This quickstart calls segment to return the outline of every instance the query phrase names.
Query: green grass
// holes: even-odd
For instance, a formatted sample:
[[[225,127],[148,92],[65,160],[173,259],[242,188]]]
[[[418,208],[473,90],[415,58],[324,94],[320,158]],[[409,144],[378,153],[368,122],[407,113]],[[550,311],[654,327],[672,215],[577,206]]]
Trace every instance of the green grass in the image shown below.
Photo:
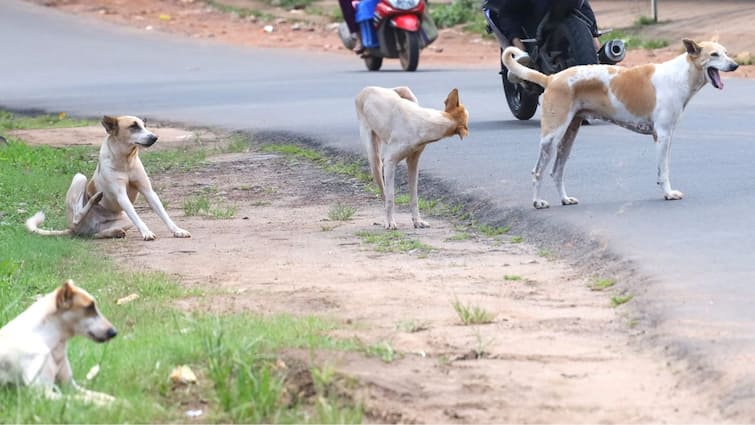
[[[505,234],[510,231],[510,226],[493,226],[486,224],[480,224],[474,227],[478,232],[487,237],[493,237]]]
[[[617,282],[613,279],[597,279],[591,283],[588,287],[593,291],[601,291],[613,287]]]
[[[334,160],[315,150],[297,145],[291,144],[266,144],[261,147],[261,152],[273,153],[280,154],[289,158],[306,160],[314,163],[322,167],[326,171],[338,175],[354,178],[359,181],[364,183],[368,183],[372,181],[371,175],[363,171],[364,167],[362,164],[355,162],[338,160]],[[378,189],[374,188],[375,192]]]
[[[494,319],[494,315],[478,306],[466,305],[457,299],[452,302],[453,307],[461,321],[464,325],[483,324],[491,323]]]
[[[402,332],[410,333],[414,333],[423,331],[429,329],[429,323],[424,321],[414,320],[406,320],[400,322],[396,325],[396,329]]]
[[[656,20],[649,16],[642,15],[637,18],[634,22],[635,27],[636,26],[643,26],[654,25],[658,23]]]
[[[363,351],[367,356],[372,357],[376,357],[380,359],[386,363],[390,363],[397,359],[400,355],[400,353],[396,352],[390,343],[386,341],[382,341],[372,345],[367,345],[363,347]]]
[[[19,115],[6,111],[0,110],[0,129],[5,130],[28,129],[55,128],[59,128],[78,127],[94,125],[100,123],[94,120],[78,119],[69,118],[66,113],[62,112],[57,115]]]
[[[518,236],[512,236],[510,240],[510,242],[515,244],[524,242],[523,241],[523,238],[524,237],[516,235]]]
[[[206,196],[199,196],[194,198],[186,199],[183,205],[184,212],[186,216],[200,216],[218,219],[230,219],[235,217],[237,209],[235,205],[213,205]]]
[[[605,42],[611,39],[622,39],[625,43],[626,50],[641,48],[639,49],[656,49],[665,47],[669,45],[668,40],[658,39],[645,39],[625,32],[620,30],[615,30],[604,34],[600,37],[601,43]]]
[[[376,251],[387,253],[415,253],[413,252],[426,253],[431,252],[433,248],[407,236],[396,230],[392,231],[374,232],[363,231],[356,234],[363,242],[373,246]]]
[[[357,211],[355,207],[341,204],[342,203],[338,203],[330,207],[328,214],[328,218],[333,221],[346,221],[351,220],[356,212]]]
[[[522,277],[518,275],[504,275],[504,280],[509,281],[518,281],[522,280]]]
[[[225,4],[221,1],[213,0],[202,0],[207,4],[213,8],[222,12],[235,14],[241,18],[245,18],[254,17],[264,21],[269,21],[275,18],[273,15],[253,9],[240,7],[236,7],[231,5]]]
[[[625,294],[627,295],[620,295],[611,297],[611,304],[613,307],[617,307],[626,303],[630,301],[633,297],[633,295],[629,294]]]
[[[142,423],[187,422],[186,410],[204,399],[202,422],[302,422],[361,421],[361,409],[318,394],[317,406],[284,403],[282,385],[287,375],[272,366],[277,352],[286,348],[356,350],[354,343],[329,337],[336,324],[316,317],[296,317],[284,315],[266,317],[250,314],[231,314],[220,317],[199,313],[188,313],[175,308],[175,300],[186,297],[204,297],[203,291],[183,289],[172,277],[162,273],[132,272],[124,270],[104,255],[104,244],[144,243],[137,238],[124,241],[100,241],[63,237],[44,237],[28,233],[23,227],[24,220],[36,210],[43,210],[49,215],[45,227],[63,228],[65,224],[63,205],[66,191],[74,172],[81,171],[91,175],[96,160],[91,148],[68,148],[30,147],[10,137],[9,146],[0,149],[0,263],[0,325],[7,323],[32,303],[37,295],[53,291],[64,279],[71,278],[95,296],[102,312],[119,330],[119,336],[107,344],[96,344],[79,336],[70,341],[68,352],[76,380],[84,387],[114,395],[120,401],[109,408],[90,406],[69,398],[54,401],[40,398],[26,388],[0,387],[0,423]],[[173,388],[168,379],[171,370],[182,363],[191,367],[199,378],[199,384]],[[16,120],[3,112],[0,129],[17,128],[48,122],[58,125],[53,118],[44,118]],[[91,367],[98,364],[102,367],[99,374],[91,383],[83,377]],[[116,306],[116,299],[135,292],[141,297],[127,304]]]
[[[464,31],[473,32],[481,35],[485,37],[490,37],[486,30],[486,21],[480,9],[480,3],[472,0],[454,0],[450,3],[435,3],[429,10],[432,17],[438,28],[447,28],[460,25]]]

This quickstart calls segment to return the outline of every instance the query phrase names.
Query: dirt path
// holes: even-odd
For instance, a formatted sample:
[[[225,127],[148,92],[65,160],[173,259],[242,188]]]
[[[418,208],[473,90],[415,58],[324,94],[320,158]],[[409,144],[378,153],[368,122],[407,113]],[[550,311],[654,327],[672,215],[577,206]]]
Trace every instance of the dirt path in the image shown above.
[[[181,301],[181,308],[200,311],[311,314],[333,318],[341,327],[334,334],[345,339],[354,337],[375,348],[376,358],[357,353],[318,352],[316,359],[358,382],[348,391],[365,405],[368,421],[439,423],[544,422],[707,422],[720,420],[704,397],[677,384],[674,369],[662,357],[633,349],[631,322],[627,306],[611,307],[610,298],[621,290],[590,291],[588,280],[562,262],[554,260],[511,235],[485,236],[436,217],[427,217],[434,227],[414,231],[406,206],[398,209],[399,234],[428,246],[404,253],[380,253],[359,234],[386,235],[381,226],[381,203],[358,182],[329,174],[316,166],[253,148],[250,152],[212,157],[209,166],[187,173],[152,175],[154,184],[176,222],[193,233],[190,240],[175,240],[143,202],[138,204],[139,214],[159,236],[155,242],[145,243],[132,230],[125,241],[95,241],[127,267],[163,271],[177,277],[184,285],[205,289],[207,296]],[[232,220],[184,216],[183,203],[202,196],[218,207],[234,206],[237,212]],[[491,313],[492,323],[463,326],[452,305],[455,300]],[[73,139],[94,129],[63,131],[26,131],[24,136],[35,141],[54,140],[61,145],[71,145]],[[195,140],[179,129],[155,129],[159,137],[186,145]],[[350,221],[329,221],[329,211],[336,203],[357,209]],[[289,352],[288,358],[305,358],[305,353]],[[206,141],[215,137],[205,132]]]

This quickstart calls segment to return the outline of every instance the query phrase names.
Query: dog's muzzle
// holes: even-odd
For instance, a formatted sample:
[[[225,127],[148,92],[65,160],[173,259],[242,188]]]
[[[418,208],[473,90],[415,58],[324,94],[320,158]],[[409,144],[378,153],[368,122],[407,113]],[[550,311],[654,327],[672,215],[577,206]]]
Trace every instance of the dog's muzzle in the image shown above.
[[[146,137],[143,142],[138,142],[138,144],[142,146],[149,147],[156,143],[158,139],[158,137],[154,135],[149,135],[151,136]]]

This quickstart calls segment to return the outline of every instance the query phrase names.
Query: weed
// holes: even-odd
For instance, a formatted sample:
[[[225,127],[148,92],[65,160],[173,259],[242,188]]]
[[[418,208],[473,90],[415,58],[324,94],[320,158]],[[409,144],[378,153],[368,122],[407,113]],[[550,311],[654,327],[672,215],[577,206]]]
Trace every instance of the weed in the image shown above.
[[[538,256],[548,259],[551,259],[555,257],[555,254],[551,251],[547,249],[542,249],[538,251]]]
[[[420,254],[430,252],[433,248],[418,241],[410,238],[398,231],[394,230],[385,232],[371,232],[363,231],[355,234],[366,243],[374,246],[375,250],[379,252],[395,252],[408,253],[419,252]]]
[[[523,241],[523,238],[524,237],[516,235],[518,236],[512,236],[510,240],[510,242],[515,244],[524,242]]]
[[[69,118],[66,113],[62,112],[57,115],[36,115],[32,116],[22,115],[18,115],[5,111],[0,111],[0,129],[4,130],[27,129],[56,128],[78,127],[96,125],[98,121],[90,120],[82,120]]]
[[[221,153],[240,153],[249,152],[250,148],[250,143],[247,137],[243,135],[239,134],[235,134],[230,137],[228,141],[221,149]]]
[[[237,209],[236,206],[228,205],[218,206],[212,205],[207,197],[203,196],[185,200],[183,206],[184,212],[186,216],[201,216],[219,219],[229,219],[234,217]]]
[[[592,291],[601,291],[609,288],[614,286],[617,282],[613,279],[597,279],[590,284],[589,287]]]
[[[493,322],[494,316],[493,314],[477,306],[464,305],[458,299],[451,302],[454,309],[464,325],[481,324],[485,324]]]
[[[414,333],[423,331],[429,329],[429,323],[424,321],[412,320],[408,320],[400,322],[396,325],[396,329],[402,332],[410,333]]]
[[[243,18],[254,17],[266,21],[270,21],[275,17],[271,14],[252,9],[240,7],[237,7],[225,4],[217,0],[202,0],[208,5],[215,9],[225,13],[231,13]]]
[[[329,219],[332,221],[346,221],[351,220],[353,216],[357,211],[355,207],[349,206],[338,203],[330,207],[328,214]]]
[[[472,0],[453,0],[450,4],[436,3],[430,10],[431,17],[439,28],[447,28],[462,24],[464,24],[463,30],[474,32],[484,36],[489,36],[486,30],[486,22],[482,13],[480,13],[479,3]]]
[[[489,237],[493,237],[508,233],[510,230],[510,226],[493,226],[486,224],[480,224],[475,227],[477,231],[485,236]]]
[[[390,343],[386,341],[381,342],[376,344],[363,347],[363,351],[367,356],[380,358],[383,362],[390,363],[396,359],[400,355],[394,349]]]
[[[451,236],[446,239],[446,241],[461,241],[468,240],[472,238],[472,236],[469,232],[463,231],[461,231],[457,229],[455,233]]]
[[[504,275],[504,280],[509,281],[518,281],[522,280],[522,277],[518,275]]]
[[[617,307],[626,303],[630,301],[633,297],[633,295],[629,294],[625,294],[627,295],[623,295],[615,296],[611,297],[611,304],[613,307]]]
[[[634,23],[635,26],[644,26],[653,25],[659,23],[652,17],[642,15],[637,18]]]

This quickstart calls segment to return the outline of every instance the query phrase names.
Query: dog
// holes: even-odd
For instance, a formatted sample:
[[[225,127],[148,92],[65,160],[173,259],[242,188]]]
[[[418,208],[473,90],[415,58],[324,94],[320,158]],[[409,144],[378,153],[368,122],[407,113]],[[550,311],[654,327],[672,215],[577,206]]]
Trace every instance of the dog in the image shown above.
[[[55,382],[73,387],[76,391],[76,396],[85,401],[100,404],[106,404],[115,400],[113,396],[84,389],[75,383],[67,354],[67,342],[72,336],[81,335],[100,343],[107,342],[118,334],[113,325],[99,312],[94,298],[84,290],[76,286],[72,280],[67,280],[59,287],[38,300],[18,316],[0,329],[0,384],[8,384],[32,387],[40,390],[47,398],[60,399],[62,395],[56,391]]]
[[[159,137],[146,129],[144,120],[133,116],[104,116],[102,122],[108,136],[100,149],[98,163],[92,179],[88,181],[82,173],[76,173],[66,195],[66,213],[68,226],[67,230],[45,230],[39,228],[45,218],[44,213],[40,211],[26,221],[26,226],[29,231],[42,235],[69,235],[90,236],[96,238],[125,238],[127,228],[134,224],[145,241],[155,240],[156,236],[146,225],[137,214],[133,204],[139,194],[142,194],[150,206],[160,217],[176,238],[186,238],[192,236],[189,232],[180,228],[171,220],[154,190],[139,157],[139,148],[152,146]]]
[[[515,47],[507,47],[501,57],[514,82],[524,80],[540,85],[545,89],[542,102],[541,135],[539,156],[533,171],[534,189],[533,204],[536,209],[546,208],[550,205],[540,197],[542,175],[555,149],[556,157],[552,172],[563,205],[573,205],[578,203],[577,199],[568,195],[564,185],[564,168],[577,133],[583,120],[594,118],[602,119],[642,134],[652,135],[657,145],[657,182],[662,188],[666,201],[683,199],[683,193],[672,189],[669,176],[669,157],[671,138],[677,122],[690,99],[709,81],[717,90],[724,87],[719,71],[727,72],[736,70],[738,66],[727,54],[726,49],[716,42],[699,42],[683,39],[685,52],[673,59],[659,64],[647,64],[629,68],[605,65],[588,65],[572,67],[549,76],[524,66],[517,61],[525,53]]]
[[[419,170],[418,165],[420,156],[427,144],[458,134],[461,140],[468,135],[468,113],[464,105],[460,103],[458,90],[454,88],[446,98],[444,111],[421,107],[412,91],[407,87],[397,87],[392,89],[370,86],[360,91],[355,100],[357,114],[360,125],[360,137],[367,150],[367,155],[372,175],[384,201],[385,211],[385,230],[397,230],[394,214],[395,194],[394,190],[395,170],[398,163],[405,159],[407,163],[412,222],[415,228],[429,227],[428,223],[422,220],[419,213],[417,187]]]

